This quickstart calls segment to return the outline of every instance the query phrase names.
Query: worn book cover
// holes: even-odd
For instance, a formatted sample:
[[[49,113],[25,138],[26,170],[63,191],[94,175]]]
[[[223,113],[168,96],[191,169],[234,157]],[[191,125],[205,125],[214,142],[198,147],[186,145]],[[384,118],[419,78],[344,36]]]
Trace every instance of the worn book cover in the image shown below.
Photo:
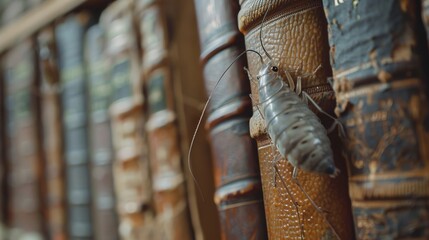
[[[333,1],[323,0],[329,27],[329,43],[331,47],[331,59],[337,102],[336,113],[343,124],[346,136],[343,141],[348,164],[349,180],[349,191],[351,199],[357,239],[427,239],[429,235],[428,193],[429,177],[428,128],[427,93],[425,86],[428,77],[421,71],[427,69],[427,62],[423,60],[427,54],[424,31],[420,15],[420,7],[418,1],[401,1],[397,0],[378,3],[371,1]]]

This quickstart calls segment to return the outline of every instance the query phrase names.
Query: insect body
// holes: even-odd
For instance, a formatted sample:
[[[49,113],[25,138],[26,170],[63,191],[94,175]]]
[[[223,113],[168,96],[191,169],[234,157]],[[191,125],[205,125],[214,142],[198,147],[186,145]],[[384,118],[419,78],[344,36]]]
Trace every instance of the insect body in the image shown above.
[[[311,172],[323,173],[335,176],[338,170],[334,167],[333,154],[330,146],[330,142],[325,128],[320,122],[319,118],[312,112],[304,101],[294,91],[294,85],[289,78],[290,85],[285,84],[278,72],[278,68],[271,61],[262,67],[258,75],[259,83],[258,92],[263,115],[267,125],[268,133],[279,152],[284,157],[296,168]],[[303,97],[308,98],[307,94],[303,93]]]
[[[317,104],[305,91],[301,91],[301,78],[297,78],[297,85],[296,89],[291,75],[286,71],[285,72],[289,84],[286,84],[279,73],[278,67],[274,65],[269,55],[267,55],[270,59],[269,63],[263,64],[257,76],[258,80],[259,105],[262,109],[262,111],[258,108],[266,123],[267,130],[272,142],[279,152],[282,157],[287,159],[294,167],[292,178],[298,187],[304,194],[310,202],[321,215],[329,226],[336,238],[340,238],[334,227],[326,217],[324,210],[317,205],[307,193],[302,186],[297,176],[298,172],[297,169],[301,169],[305,171],[326,174],[334,177],[338,174],[339,170],[335,168],[332,151],[330,145],[330,141],[327,135],[327,131],[318,118],[310,109],[307,104],[308,100],[322,113],[334,120],[334,128],[337,124],[340,128],[342,127],[338,120],[334,118],[320,108]],[[281,175],[276,165],[279,159],[279,155],[274,161],[274,176],[279,176],[281,181],[287,192],[293,201],[297,212],[298,220],[300,217],[298,207],[295,199],[288,189],[285,181]],[[304,239],[303,233],[301,230],[301,239]]]

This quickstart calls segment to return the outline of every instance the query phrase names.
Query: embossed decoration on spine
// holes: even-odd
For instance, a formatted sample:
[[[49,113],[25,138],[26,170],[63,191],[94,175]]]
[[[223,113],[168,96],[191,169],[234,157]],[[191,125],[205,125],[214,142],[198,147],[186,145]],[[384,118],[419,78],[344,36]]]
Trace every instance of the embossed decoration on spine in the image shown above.
[[[262,190],[258,162],[256,144],[250,137],[248,121],[251,115],[251,102],[248,96],[250,89],[248,80],[243,68],[247,63],[244,57],[236,62],[228,71],[214,94],[209,107],[207,126],[210,132],[210,139],[215,168],[215,184],[217,188],[214,199],[219,211],[222,239],[266,239],[267,235],[262,197]],[[214,86],[222,73],[244,49],[243,37],[238,30],[236,17],[239,9],[238,1],[224,1],[195,1],[201,46],[201,58],[204,68],[205,83],[208,95],[212,92]]]
[[[240,31],[245,35],[246,48],[256,50],[264,56],[264,61],[268,61],[263,52],[259,37],[263,16],[268,11],[262,30],[264,47],[278,65],[284,80],[286,81],[283,70],[289,71],[296,82],[298,76],[302,76],[302,87],[318,104],[321,108],[332,115],[335,104],[335,98],[334,94],[326,79],[331,75],[326,27],[321,1],[308,0],[302,1],[278,1],[242,0],[238,18]],[[325,221],[322,215],[315,210],[303,193],[292,180],[292,174],[293,166],[284,159],[278,161],[277,166],[281,178],[276,174],[273,161],[279,152],[273,152],[275,148],[268,136],[265,122],[256,106],[259,102],[258,89],[257,84],[252,84],[253,115],[250,121],[250,127],[251,135],[257,140],[263,188],[265,208],[267,220],[268,232],[270,239],[301,239],[301,233],[304,239],[334,239],[333,233]],[[324,175],[299,171],[298,178],[306,191],[319,207],[327,211],[326,217],[342,239],[353,239],[353,226],[349,200],[347,192],[347,173],[344,160],[340,155],[341,146],[337,137],[335,133],[329,135],[336,165],[342,172],[334,179]],[[256,54],[248,53],[248,57],[250,74],[256,78],[261,64],[259,58]],[[309,106],[321,119],[324,126],[328,128],[332,122],[310,105]],[[287,193],[288,189],[297,201],[297,211],[291,196]],[[281,182],[283,178],[287,187]],[[320,66],[319,70],[313,73]]]
[[[334,74],[334,87],[337,97],[336,113],[344,125],[347,136],[344,140],[349,170],[349,185],[357,239],[429,239],[429,200],[429,179],[428,122],[427,99],[423,80],[419,40],[420,34],[417,30],[421,20],[417,1],[398,0],[379,3],[367,0],[361,1],[343,1],[339,2],[323,0],[330,31],[331,61]]]

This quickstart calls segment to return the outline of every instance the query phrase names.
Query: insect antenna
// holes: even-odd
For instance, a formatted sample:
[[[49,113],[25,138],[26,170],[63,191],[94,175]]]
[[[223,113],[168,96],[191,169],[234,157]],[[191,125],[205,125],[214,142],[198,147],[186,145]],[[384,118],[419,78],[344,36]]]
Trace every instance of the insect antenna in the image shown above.
[[[188,168],[194,182],[195,182],[199,192],[203,200],[204,201],[205,201],[204,194],[203,196],[202,190],[192,170],[191,164],[191,158],[190,160],[192,150],[195,140],[198,131],[202,121],[203,117],[212,98],[214,93],[224,76],[236,61],[248,52],[252,52],[257,54],[260,58],[260,60],[263,64],[263,58],[261,54],[254,50],[250,49],[248,49],[239,54],[231,63],[225,70],[217,81],[208,98],[204,106],[193,135],[191,141],[189,148],[187,160]]]
[[[262,20],[261,24],[259,37],[260,39],[260,43],[263,50],[269,60],[271,61],[273,60],[271,56],[267,51],[264,46],[262,38],[262,31],[266,16],[267,16],[269,9],[270,8],[268,8],[265,13]]]

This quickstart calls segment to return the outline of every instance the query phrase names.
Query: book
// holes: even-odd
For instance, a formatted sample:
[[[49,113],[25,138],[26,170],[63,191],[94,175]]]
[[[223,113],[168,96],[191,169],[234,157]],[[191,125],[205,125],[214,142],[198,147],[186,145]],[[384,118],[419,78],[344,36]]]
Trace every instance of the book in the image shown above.
[[[221,75],[241,52],[245,49],[243,38],[237,27],[237,16],[239,8],[238,1],[195,1],[201,48],[200,60],[203,65],[203,69],[207,95],[214,94],[209,106],[206,125],[208,129],[215,169],[214,174],[216,190],[214,197],[219,213],[222,239],[233,239],[237,238],[252,239],[267,239],[267,233],[258,158],[256,145],[254,140],[250,138],[249,129],[249,121],[252,111],[252,103],[248,96],[250,92],[249,82],[243,68],[246,64],[246,58],[241,58],[230,68],[217,89],[213,89]]]
[[[42,176],[44,176],[43,169],[44,163],[42,157],[39,104],[40,100],[37,95],[38,83],[38,78],[35,45],[33,39],[27,39],[18,43],[6,53],[4,60],[5,106],[7,134],[8,188],[8,227],[11,231],[9,237],[13,239],[26,236],[36,239],[41,239],[45,236],[44,205],[43,196],[44,192]]]
[[[139,17],[142,53],[142,73],[147,102],[147,106],[145,110],[147,118],[146,127],[149,151],[154,206],[157,227],[164,230],[156,232],[156,237],[162,239],[192,239],[191,221],[187,201],[185,179],[182,168],[181,157],[181,149],[178,132],[177,115],[174,104],[173,82],[169,54],[169,32],[167,26],[167,16],[162,1],[138,1]]]
[[[40,86],[42,121],[43,145],[43,150],[45,161],[44,169],[46,173],[44,177],[46,188],[44,201],[46,206],[45,214],[48,227],[48,234],[50,239],[57,240],[65,239],[66,235],[66,212],[65,203],[66,199],[65,192],[64,166],[63,145],[63,136],[61,114],[61,104],[59,71],[57,63],[57,51],[55,41],[54,25],[51,25],[42,30],[37,37],[38,47],[37,45],[41,81]]]
[[[72,239],[76,238],[81,239],[92,239],[94,235],[93,228],[93,222],[91,214],[91,192],[89,160],[89,142],[88,123],[89,119],[88,112],[88,95],[87,91],[88,81],[85,73],[84,60],[84,34],[90,23],[90,15],[86,12],[79,12],[66,16],[62,21],[58,23],[55,32],[58,49],[58,59],[60,70],[60,81],[62,92],[61,96],[62,112],[62,120],[64,135],[64,156],[66,168],[67,213],[68,233],[68,238]]]
[[[250,132],[257,142],[263,189],[268,231],[269,238],[298,238],[319,239],[330,236],[334,238],[335,232],[343,239],[353,239],[353,227],[350,202],[347,192],[347,173],[344,160],[341,156],[340,142],[335,134],[330,134],[331,147],[334,151],[334,155],[336,167],[340,169],[340,173],[336,178],[302,171],[298,170],[298,178],[304,190],[317,205],[327,212],[326,214],[319,213],[302,191],[292,180],[292,174],[293,166],[285,159],[276,160],[278,153],[267,133],[266,124],[258,109],[259,100],[257,83],[252,85],[253,115],[250,121]],[[241,2],[241,9],[238,15],[240,31],[245,35],[246,48],[255,50],[262,55],[264,63],[270,61],[262,48],[262,44],[278,67],[285,83],[288,83],[283,71],[288,71],[297,84],[297,77],[302,77],[302,88],[325,111],[332,115],[335,104],[335,95],[327,80],[332,75],[329,63],[329,49],[327,37],[326,24],[321,1],[256,1],[249,0]],[[260,57],[256,54],[249,53],[247,56],[250,73],[255,79],[261,67]],[[331,121],[310,105],[308,106],[313,109],[327,129],[333,121]]]
[[[349,1],[331,1],[323,0],[329,28],[329,43],[335,90],[337,97],[336,113],[344,126],[346,137],[343,142],[348,163],[349,181],[349,191],[352,202],[354,221],[357,239],[373,239],[406,238],[424,239],[429,237],[427,207],[428,207],[429,157],[427,149],[428,135],[428,120],[426,83],[427,78],[423,71],[427,68],[424,54],[427,54],[425,36],[420,16],[420,1],[391,1],[376,5],[371,1],[359,1],[357,5]]]
[[[119,232],[121,239],[151,239],[155,230],[152,202],[152,191],[150,179],[148,154],[144,135],[143,100],[140,76],[139,72],[140,66],[138,42],[132,13],[133,1],[121,0],[113,3],[103,11],[100,21],[103,28],[106,33],[106,62],[111,67],[108,78],[111,85],[111,103],[109,109],[111,120],[112,135],[114,150],[113,172],[115,191],[117,199],[116,206],[119,218]]]
[[[191,218],[193,235],[195,240],[208,239],[219,240],[221,235],[219,216],[219,212],[216,205],[212,199],[215,190],[213,173],[214,169],[210,147],[207,137],[207,130],[203,127],[200,128],[193,144],[190,161],[188,162],[188,155],[192,138],[203,107],[207,99],[205,91],[202,70],[199,58],[200,54],[198,30],[195,11],[194,0],[187,0],[184,2],[176,2],[162,5],[168,27],[168,61],[170,66],[169,70],[171,75],[171,87],[174,97],[174,107],[177,118],[176,122],[179,134],[182,159],[183,173],[186,179],[186,187],[188,206]],[[190,169],[192,169],[196,180],[194,181]],[[200,186],[199,190],[196,183]]]
[[[111,87],[107,72],[108,68],[104,56],[105,47],[104,40],[104,33],[100,25],[97,24],[90,27],[86,33],[85,42],[85,59],[89,84],[90,138],[90,144],[92,151],[90,164],[91,168],[92,185],[93,207],[94,230],[96,239],[118,239],[118,228],[116,210],[116,204],[114,190],[112,161],[113,163],[113,151],[112,140],[110,130],[110,117],[108,111],[110,103]]]

